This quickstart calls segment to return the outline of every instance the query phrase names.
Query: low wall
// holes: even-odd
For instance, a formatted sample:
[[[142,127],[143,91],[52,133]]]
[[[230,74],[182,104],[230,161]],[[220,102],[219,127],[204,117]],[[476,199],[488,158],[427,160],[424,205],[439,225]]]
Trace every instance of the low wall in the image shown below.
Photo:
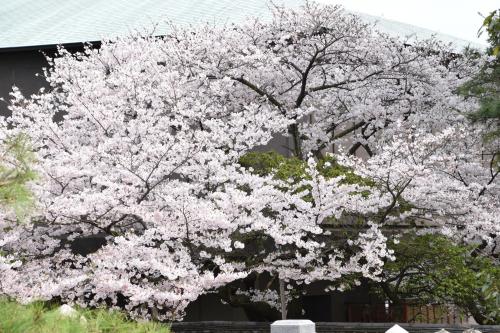
[[[204,321],[202,322],[181,322],[172,324],[172,331],[175,333],[265,333],[270,333],[270,323],[256,322],[236,322],[214,321]],[[315,324],[317,333],[383,333],[393,325],[393,323],[358,323],[332,322],[330,323],[320,322]],[[398,324],[411,333],[434,333],[443,328],[452,333],[462,333],[469,326],[449,326],[437,324],[404,324]],[[482,325],[480,326],[471,326],[483,333],[500,333],[500,325]]]

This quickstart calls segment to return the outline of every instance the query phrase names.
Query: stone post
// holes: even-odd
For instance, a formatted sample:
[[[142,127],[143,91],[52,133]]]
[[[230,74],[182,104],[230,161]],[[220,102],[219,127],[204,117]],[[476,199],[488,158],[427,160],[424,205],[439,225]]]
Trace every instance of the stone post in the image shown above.
[[[315,325],[312,321],[308,320],[278,320],[271,324],[271,333],[316,333]]]

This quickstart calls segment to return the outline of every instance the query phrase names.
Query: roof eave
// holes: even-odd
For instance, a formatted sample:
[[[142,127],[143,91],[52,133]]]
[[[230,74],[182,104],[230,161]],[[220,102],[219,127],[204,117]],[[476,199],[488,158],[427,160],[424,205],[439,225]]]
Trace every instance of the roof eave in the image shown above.
[[[18,52],[29,51],[55,50],[59,47],[70,48],[83,48],[85,44],[90,44],[94,46],[100,46],[101,41],[91,41],[89,42],[73,42],[69,43],[51,44],[23,46],[9,47],[0,48],[0,53]]]

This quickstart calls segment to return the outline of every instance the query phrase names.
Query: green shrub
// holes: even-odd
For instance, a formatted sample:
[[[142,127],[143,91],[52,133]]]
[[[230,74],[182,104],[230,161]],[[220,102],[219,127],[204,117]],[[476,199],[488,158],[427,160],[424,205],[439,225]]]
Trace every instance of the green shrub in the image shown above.
[[[382,282],[378,284],[381,292],[390,299],[393,304],[399,304],[404,301],[410,301],[416,305],[424,305],[433,303],[446,304],[454,304],[465,312],[471,314],[479,324],[500,324],[500,268],[493,258],[483,256],[475,247],[456,244],[454,240],[438,234],[429,234],[419,235],[410,233],[403,236],[400,242],[390,242],[389,246],[394,252],[396,260],[385,263]]]
[[[123,313],[104,309],[91,310],[85,309],[77,309],[77,315],[70,317],[61,315],[57,306],[49,305],[45,303],[37,302],[27,305],[22,305],[6,299],[0,299],[0,333],[123,333],[170,333],[168,325],[152,322],[136,322],[128,319]]]
[[[14,210],[19,219],[23,218],[33,205],[33,196],[27,184],[36,178],[35,172],[33,171],[32,166],[35,162],[35,158],[30,146],[29,140],[26,135],[21,134],[15,137],[8,138],[0,144],[0,207],[3,209],[10,208]]]

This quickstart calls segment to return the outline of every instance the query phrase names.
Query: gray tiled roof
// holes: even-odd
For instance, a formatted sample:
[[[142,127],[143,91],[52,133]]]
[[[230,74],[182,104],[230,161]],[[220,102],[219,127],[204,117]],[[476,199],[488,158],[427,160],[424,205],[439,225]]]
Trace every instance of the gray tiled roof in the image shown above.
[[[195,24],[207,21],[220,23],[231,22],[240,22],[249,17],[269,18],[268,0],[125,0],[9,0],[2,3],[0,7],[0,48],[11,48],[60,44],[100,40],[104,37],[111,37],[124,35],[135,29],[146,28],[152,29],[154,21],[159,23],[154,32],[162,35],[168,28],[164,22],[168,20],[180,25]],[[369,21],[378,21],[379,28],[385,32],[401,35],[416,35],[424,38],[432,35],[432,31],[401,23],[362,14]],[[459,48],[472,43],[451,36],[437,35],[442,40],[452,42]],[[287,6],[297,6],[303,3],[303,0],[280,0]]]

